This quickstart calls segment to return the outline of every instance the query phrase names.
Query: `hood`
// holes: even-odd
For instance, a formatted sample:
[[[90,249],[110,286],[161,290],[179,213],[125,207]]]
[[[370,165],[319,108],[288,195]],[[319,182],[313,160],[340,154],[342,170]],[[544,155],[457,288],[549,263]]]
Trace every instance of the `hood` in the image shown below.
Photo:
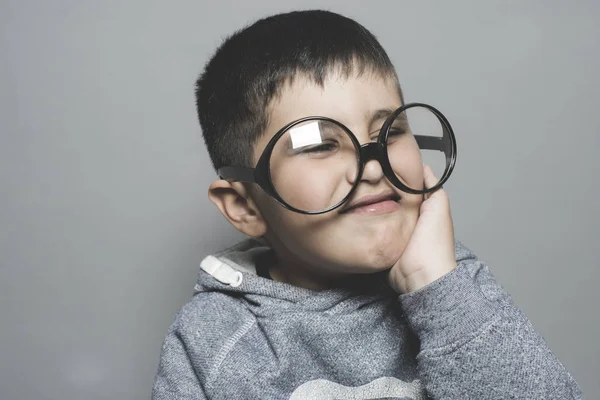
[[[271,308],[291,308],[300,307],[306,310],[326,310],[337,305],[342,302],[352,301],[358,307],[366,302],[379,300],[383,297],[394,298],[398,296],[386,282],[387,271],[370,274],[353,274],[343,280],[338,287],[318,291],[299,287],[290,284],[269,279],[257,275],[257,266],[261,263],[274,263],[274,254],[272,250],[265,242],[255,239],[248,239],[217,253],[205,257],[201,263],[197,283],[195,287],[195,294],[206,292],[218,292],[233,297],[244,299],[249,307],[256,313],[268,313]]]

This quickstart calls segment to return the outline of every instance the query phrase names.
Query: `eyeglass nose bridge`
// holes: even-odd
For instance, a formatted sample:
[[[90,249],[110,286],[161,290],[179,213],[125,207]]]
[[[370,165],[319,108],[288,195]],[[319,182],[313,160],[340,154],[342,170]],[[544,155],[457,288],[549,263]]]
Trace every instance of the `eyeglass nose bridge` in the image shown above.
[[[359,149],[361,164],[362,168],[367,162],[371,160],[375,160],[379,162],[382,167],[384,166],[384,160],[385,154],[384,149],[382,144],[378,142],[369,142],[360,146],[360,151]]]
[[[377,141],[379,142],[369,142],[360,146],[359,153],[359,157],[360,161],[358,178],[361,179],[364,171],[365,165],[371,160],[378,161],[382,169],[383,173],[390,182],[399,188],[403,188],[404,186],[395,176],[387,158],[387,152],[384,143]]]

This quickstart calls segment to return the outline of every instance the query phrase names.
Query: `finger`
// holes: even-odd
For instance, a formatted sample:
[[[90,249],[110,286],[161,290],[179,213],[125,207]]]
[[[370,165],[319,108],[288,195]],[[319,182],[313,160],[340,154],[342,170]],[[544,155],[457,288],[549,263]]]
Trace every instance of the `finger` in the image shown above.
[[[424,183],[426,188],[428,189],[435,186],[439,181],[439,180],[434,174],[432,170],[428,165],[424,164],[423,163],[424,175]]]

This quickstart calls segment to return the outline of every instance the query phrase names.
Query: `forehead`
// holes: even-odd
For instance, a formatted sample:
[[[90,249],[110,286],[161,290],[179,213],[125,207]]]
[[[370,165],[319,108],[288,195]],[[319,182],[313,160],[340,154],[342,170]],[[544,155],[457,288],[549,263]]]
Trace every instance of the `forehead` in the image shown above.
[[[308,116],[325,116],[350,124],[368,116],[371,111],[383,108],[396,108],[401,106],[401,101],[398,86],[393,78],[386,78],[374,73],[368,73],[346,77],[339,73],[329,75],[321,86],[306,76],[298,75],[291,81],[283,85],[281,91],[273,100],[269,106],[269,128],[277,130],[293,120]]]

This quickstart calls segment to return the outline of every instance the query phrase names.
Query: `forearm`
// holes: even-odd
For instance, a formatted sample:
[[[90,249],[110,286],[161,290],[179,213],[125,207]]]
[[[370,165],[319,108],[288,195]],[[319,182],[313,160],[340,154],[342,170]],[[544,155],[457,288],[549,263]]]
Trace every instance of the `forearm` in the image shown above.
[[[420,376],[432,399],[445,398],[503,398],[582,399],[583,395],[574,380],[549,349],[543,339],[533,328],[527,317],[518,309],[482,263],[466,257],[457,268],[445,276],[416,292],[400,296],[400,300],[411,327],[421,340],[421,349],[417,358]]]

